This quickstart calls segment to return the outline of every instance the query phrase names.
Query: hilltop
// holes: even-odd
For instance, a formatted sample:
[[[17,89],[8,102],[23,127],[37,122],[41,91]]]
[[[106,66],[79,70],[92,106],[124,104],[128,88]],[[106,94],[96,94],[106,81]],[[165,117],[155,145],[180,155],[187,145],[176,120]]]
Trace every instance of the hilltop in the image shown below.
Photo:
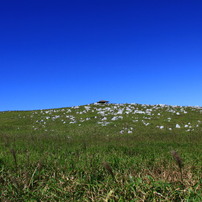
[[[86,105],[76,106],[67,108],[53,109],[30,111],[0,112],[0,127],[1,131],[10,132],[15,132],[19,133],[35,131],[35,133],[40,132],[64,134],[73,128],[81,131],[83,127],[104,128],[112,135],[125,134],[125,133],[132,134],[148,132],[149,133],[189,133],[201,131],[202,123],[202,107],[180,106],[163,105],[163,104],[156,105],[134,104],[96,104],[98,103]],[[73,136],[72,132],[71,136]]]

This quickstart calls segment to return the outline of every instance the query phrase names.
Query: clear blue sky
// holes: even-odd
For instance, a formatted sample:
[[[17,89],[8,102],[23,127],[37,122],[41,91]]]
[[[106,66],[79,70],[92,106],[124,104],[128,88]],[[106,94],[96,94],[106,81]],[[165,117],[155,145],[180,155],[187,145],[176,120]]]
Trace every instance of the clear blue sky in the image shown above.
[[[72,106],[87,104],[103,99],[108,100],[113,103],[169,104],[176,105],[202,105],[202,1],[198,0],[110,0],[23,0],[6,0],[0,2],[0,111],[7,110],[25,110]]]

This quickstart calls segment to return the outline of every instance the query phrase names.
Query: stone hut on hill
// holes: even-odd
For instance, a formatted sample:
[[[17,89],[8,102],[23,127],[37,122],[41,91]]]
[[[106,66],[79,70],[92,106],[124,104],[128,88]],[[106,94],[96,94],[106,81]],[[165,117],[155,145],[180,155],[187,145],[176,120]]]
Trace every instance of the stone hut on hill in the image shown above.
[[[110,102],[105,100],[101,100],[96,103],[101,104],[108,104]]]

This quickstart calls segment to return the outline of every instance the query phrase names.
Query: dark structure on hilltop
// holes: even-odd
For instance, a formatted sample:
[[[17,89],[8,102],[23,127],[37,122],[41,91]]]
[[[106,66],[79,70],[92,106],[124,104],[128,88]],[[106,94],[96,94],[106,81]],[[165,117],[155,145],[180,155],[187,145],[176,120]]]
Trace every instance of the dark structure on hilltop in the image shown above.
[[[110,102],[105,100],[101,100],[96,103],[102,104],[106,104]]]

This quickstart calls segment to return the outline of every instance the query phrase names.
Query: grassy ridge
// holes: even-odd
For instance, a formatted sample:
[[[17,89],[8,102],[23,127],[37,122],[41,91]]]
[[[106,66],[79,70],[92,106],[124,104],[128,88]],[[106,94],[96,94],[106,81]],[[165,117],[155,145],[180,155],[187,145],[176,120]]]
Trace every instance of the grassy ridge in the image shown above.
[[[0,192],[2,201],[102,201],[202,201],[202,151],[202,120],[200,107],[184,107],[176,106],[127,104],[121,105],[114,104],[106,105],[90,105],[68,108],[19,112],[0,112]],[[177,163],[170,152],[176,150],[182,161],[183,165],[181,174],[178,162]]]

